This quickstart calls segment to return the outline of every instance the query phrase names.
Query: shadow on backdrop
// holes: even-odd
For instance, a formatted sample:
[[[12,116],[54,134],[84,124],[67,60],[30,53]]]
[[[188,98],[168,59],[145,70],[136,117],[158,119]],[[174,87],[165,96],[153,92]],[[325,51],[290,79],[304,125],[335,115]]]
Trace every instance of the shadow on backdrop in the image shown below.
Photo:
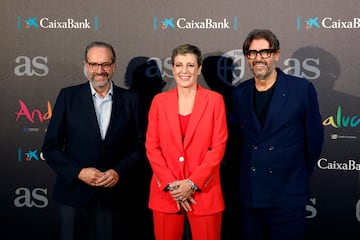
[[[160,70],[155,60],[151,60],[147,57],[137,57],[132,59],[131,59],[127,67],[125,75],[125,84],[131,91],[135,92],[139,95],[142,105],[144,112],[147,115],[151,102],[154,96],[162,91],[166,84],[166,83],[162,78]]]
[[[298,68],[288,71],[287,73],[309,79],[317,89],[320,107],[323,113],[326,114],[332,113],[337,110],[338,105],[341,105],[353,108],[358,107],[360,98],[353,95],[338,91],[335,88],[335,82],[340,81],[341,69],[338,59],[331,53],[319,47],[307,46],[298,49],[291,57],[300,61],[298,64],[302,64],[301,70]]]
[[[143,112],[144,137],[146,133],[147,119],[148,112],[153,98],[156,94],[160,93],[165,85],[165,81],[162,79],[160,70],[156,62],[146,57],[137,57],[130,60],[125,73],[125,86],[129,88],[129,90],[138,94]],[[142,199],[142,211],[137,216],[139,224],[143,220],[143,228],[137,228],[135,231],[143,236],[143,239],[154,239],[153,230],[152,211],[147,207],[150,183],[152,171],[144,152],[144,165],[138,175],[138,183],[134,184],[134,188],[136,188],[138,197]]]
[[[225,155],[221,164],[221,182],[225,204],[225,209],[223,213],[221,240],[239,239],[238,231],[239,227],[239,213],[235,199],[237,176],[239,158],[237,157],[239,153],[237,146],[230,146],[237,142],[233,140],[233,137],[230,130],[228,134],[229,135]],[[228,125],[230,125],[232,104],[231,103],[231,93],[234,88],[232,84],[233,79],[234,65],[234,59],[218,55],[206,57],[203,61],[202,72],[205,81],[211,90],[218,92],[223,96],[227,113]]]

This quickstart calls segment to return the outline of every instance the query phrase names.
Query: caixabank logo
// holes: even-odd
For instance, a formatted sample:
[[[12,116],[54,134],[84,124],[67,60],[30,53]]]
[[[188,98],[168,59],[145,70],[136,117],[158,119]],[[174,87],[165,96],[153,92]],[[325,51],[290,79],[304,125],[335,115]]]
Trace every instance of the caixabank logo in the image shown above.
[[[99,26],[99,22],[98,17],[78,19],[72,18],[59,19],[55,19],[50,17],[27,17],[23,18],[20,16],[17,17],[17,27],[19,31],[23,29],[28,30],[52,30],[57,29],[55,30],[63,29],[86,30],[90,30],[97,31]]]
[[[19,163],[32,162],[42,160],[44,160],[39,150],[38,152],[38,149],[28,149],[18,148],[17,151],[17,159]]]
[[[350,17],[342,18],[334,18],[330,16],[324,17],[314,16],[316,17],[306,17],[306,18],[299,16],[297,16],[296,25],[296,27],[298,31],[305,30],[309,30],[326,29],[330,30],[339,29],[360,29],[360,17],[356,17],[348,18]]]
[[[201,19],[184,17],[173,18],[175,17],[168,17],[160,18],[154,15],[153,22],[153,31],[162,30],[211,30],[209,29],[216,30],[230,30],[237,31],[238,25],[238,19],[235,15],[233,18],[215,18],[206,17]]]
[[[338,161],[340,160],[332,160],[325,158],[320,158],[317,163],[317,167],[322,170],[326,170],[345,171],[360,171],[360,163],[357,161],[353,159]]]

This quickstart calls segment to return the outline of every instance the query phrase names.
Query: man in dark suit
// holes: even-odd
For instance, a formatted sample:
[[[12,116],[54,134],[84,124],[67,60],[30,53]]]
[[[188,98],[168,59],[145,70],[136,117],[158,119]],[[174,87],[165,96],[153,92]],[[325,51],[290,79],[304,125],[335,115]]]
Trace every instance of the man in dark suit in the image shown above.
[[[111,80],[116,67],[116,57],[113,47],[109,44],[101,42],[93,42],[87,46],[85,51],[84,72],[89,81],[79,85],[63,88],[58,95],[42,148],[43,157],[57,175],[53,196],[54,200],[60,204],[61,229],[62,239],[70,240],[85,239],[109,240],[114,239],[134,239],[135,233],[130,232],[135,227],[130,224],[135,223],[133,215],[135,210],[132,203],[137,202],[135,191],[143,191],[136,185],[135,174],[139,179],[139,172],[135,172],[141,165],[143,160],[143,136],[144,132],[141,113],[137,96],[129,91],[115,85]]]
[[[270,30],[256,30],[249,33],[243,45],[243,51],[248,60],[248,64],[253,74],[253,78],[241,83],[233,92],[233,116],[231,125],[236,141],[231,145],[236,146],[239,156],[236,160],[239,164],[238,193],[242,226],[241,231],[245,240],[258,240],[267,239],[278,240],[303,239],[306,225],[306,204],[309,198],[309,180],[315,165],[320,155],[324,136],[323,127],[318,105],[317,94],[312,83],[304,79],[285,74],[275,65],[280,56],[279,40]]]

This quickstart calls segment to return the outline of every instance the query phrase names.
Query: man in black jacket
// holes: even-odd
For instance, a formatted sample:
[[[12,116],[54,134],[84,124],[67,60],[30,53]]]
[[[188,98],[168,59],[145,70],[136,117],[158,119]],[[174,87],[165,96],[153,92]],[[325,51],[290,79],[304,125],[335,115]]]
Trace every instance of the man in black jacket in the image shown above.
[[[140,107],[137,96],[133,93],[117,86],[111,80],[116,67],[116,57],[113,47],[109,44],[101,42],[93,42],[87,46],[85,51],[84,70],[88,82],[79,85],[63,88],[58,95],[42,148],[42,153],[47,163],[55,172],[57,176],[53,197],[60,205],[60,212],[62,220],[62,239],[106,239],[110,240],[121,235],[121,239],[130,239],[131,230],[135,212],[129,205],[135,201],[133,192],[143,190],[134,188],[135,171],[143,159],[143,126]]]

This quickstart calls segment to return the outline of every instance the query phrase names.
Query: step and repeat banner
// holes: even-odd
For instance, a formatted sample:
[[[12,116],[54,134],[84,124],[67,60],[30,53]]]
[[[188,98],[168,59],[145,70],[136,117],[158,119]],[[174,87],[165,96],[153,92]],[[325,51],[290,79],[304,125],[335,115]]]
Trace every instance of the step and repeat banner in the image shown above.
[[[84,82],[83,63],[85,46],[92,41],[104,41],[112,44],[117,54],[117,69],[113,80],[116,84],[138,91],[148,103],[156,91],[166,91],[175,86],[171,70],[170,58],[172,49],[180,44],[189,43],[196,45],[202,50],[204,59],[204,72],[200,80],[203,86],[222,92],[227,97],[227,90],[252,76],[242,52],[242,44],[247,34],[255,28],[268,28],[276,34],[280,41],[281,56],[279,66],[287,73],[309,79],[317,88],[325,133],[325,145],[311,181],[311,197],[307,206],[309,225],[308,239],[359,239],[360,231],[360,80],[360,2],[356,0],[338,1],[334,0],[320,1],[305,0],[301,1],[275,0],[271,1],[208,0],[192,1],[147,0],[96,1],[92,0],[36,1],[4,0],[2,4],[0,76],[1,86],[1,123],[0,128],[1,144],[0,177],[1,239],[56,239],[59,234],[59,220],[56,203],[51,199],[55,174],[40,157],[40,149],[58,92],[63,87]]]

